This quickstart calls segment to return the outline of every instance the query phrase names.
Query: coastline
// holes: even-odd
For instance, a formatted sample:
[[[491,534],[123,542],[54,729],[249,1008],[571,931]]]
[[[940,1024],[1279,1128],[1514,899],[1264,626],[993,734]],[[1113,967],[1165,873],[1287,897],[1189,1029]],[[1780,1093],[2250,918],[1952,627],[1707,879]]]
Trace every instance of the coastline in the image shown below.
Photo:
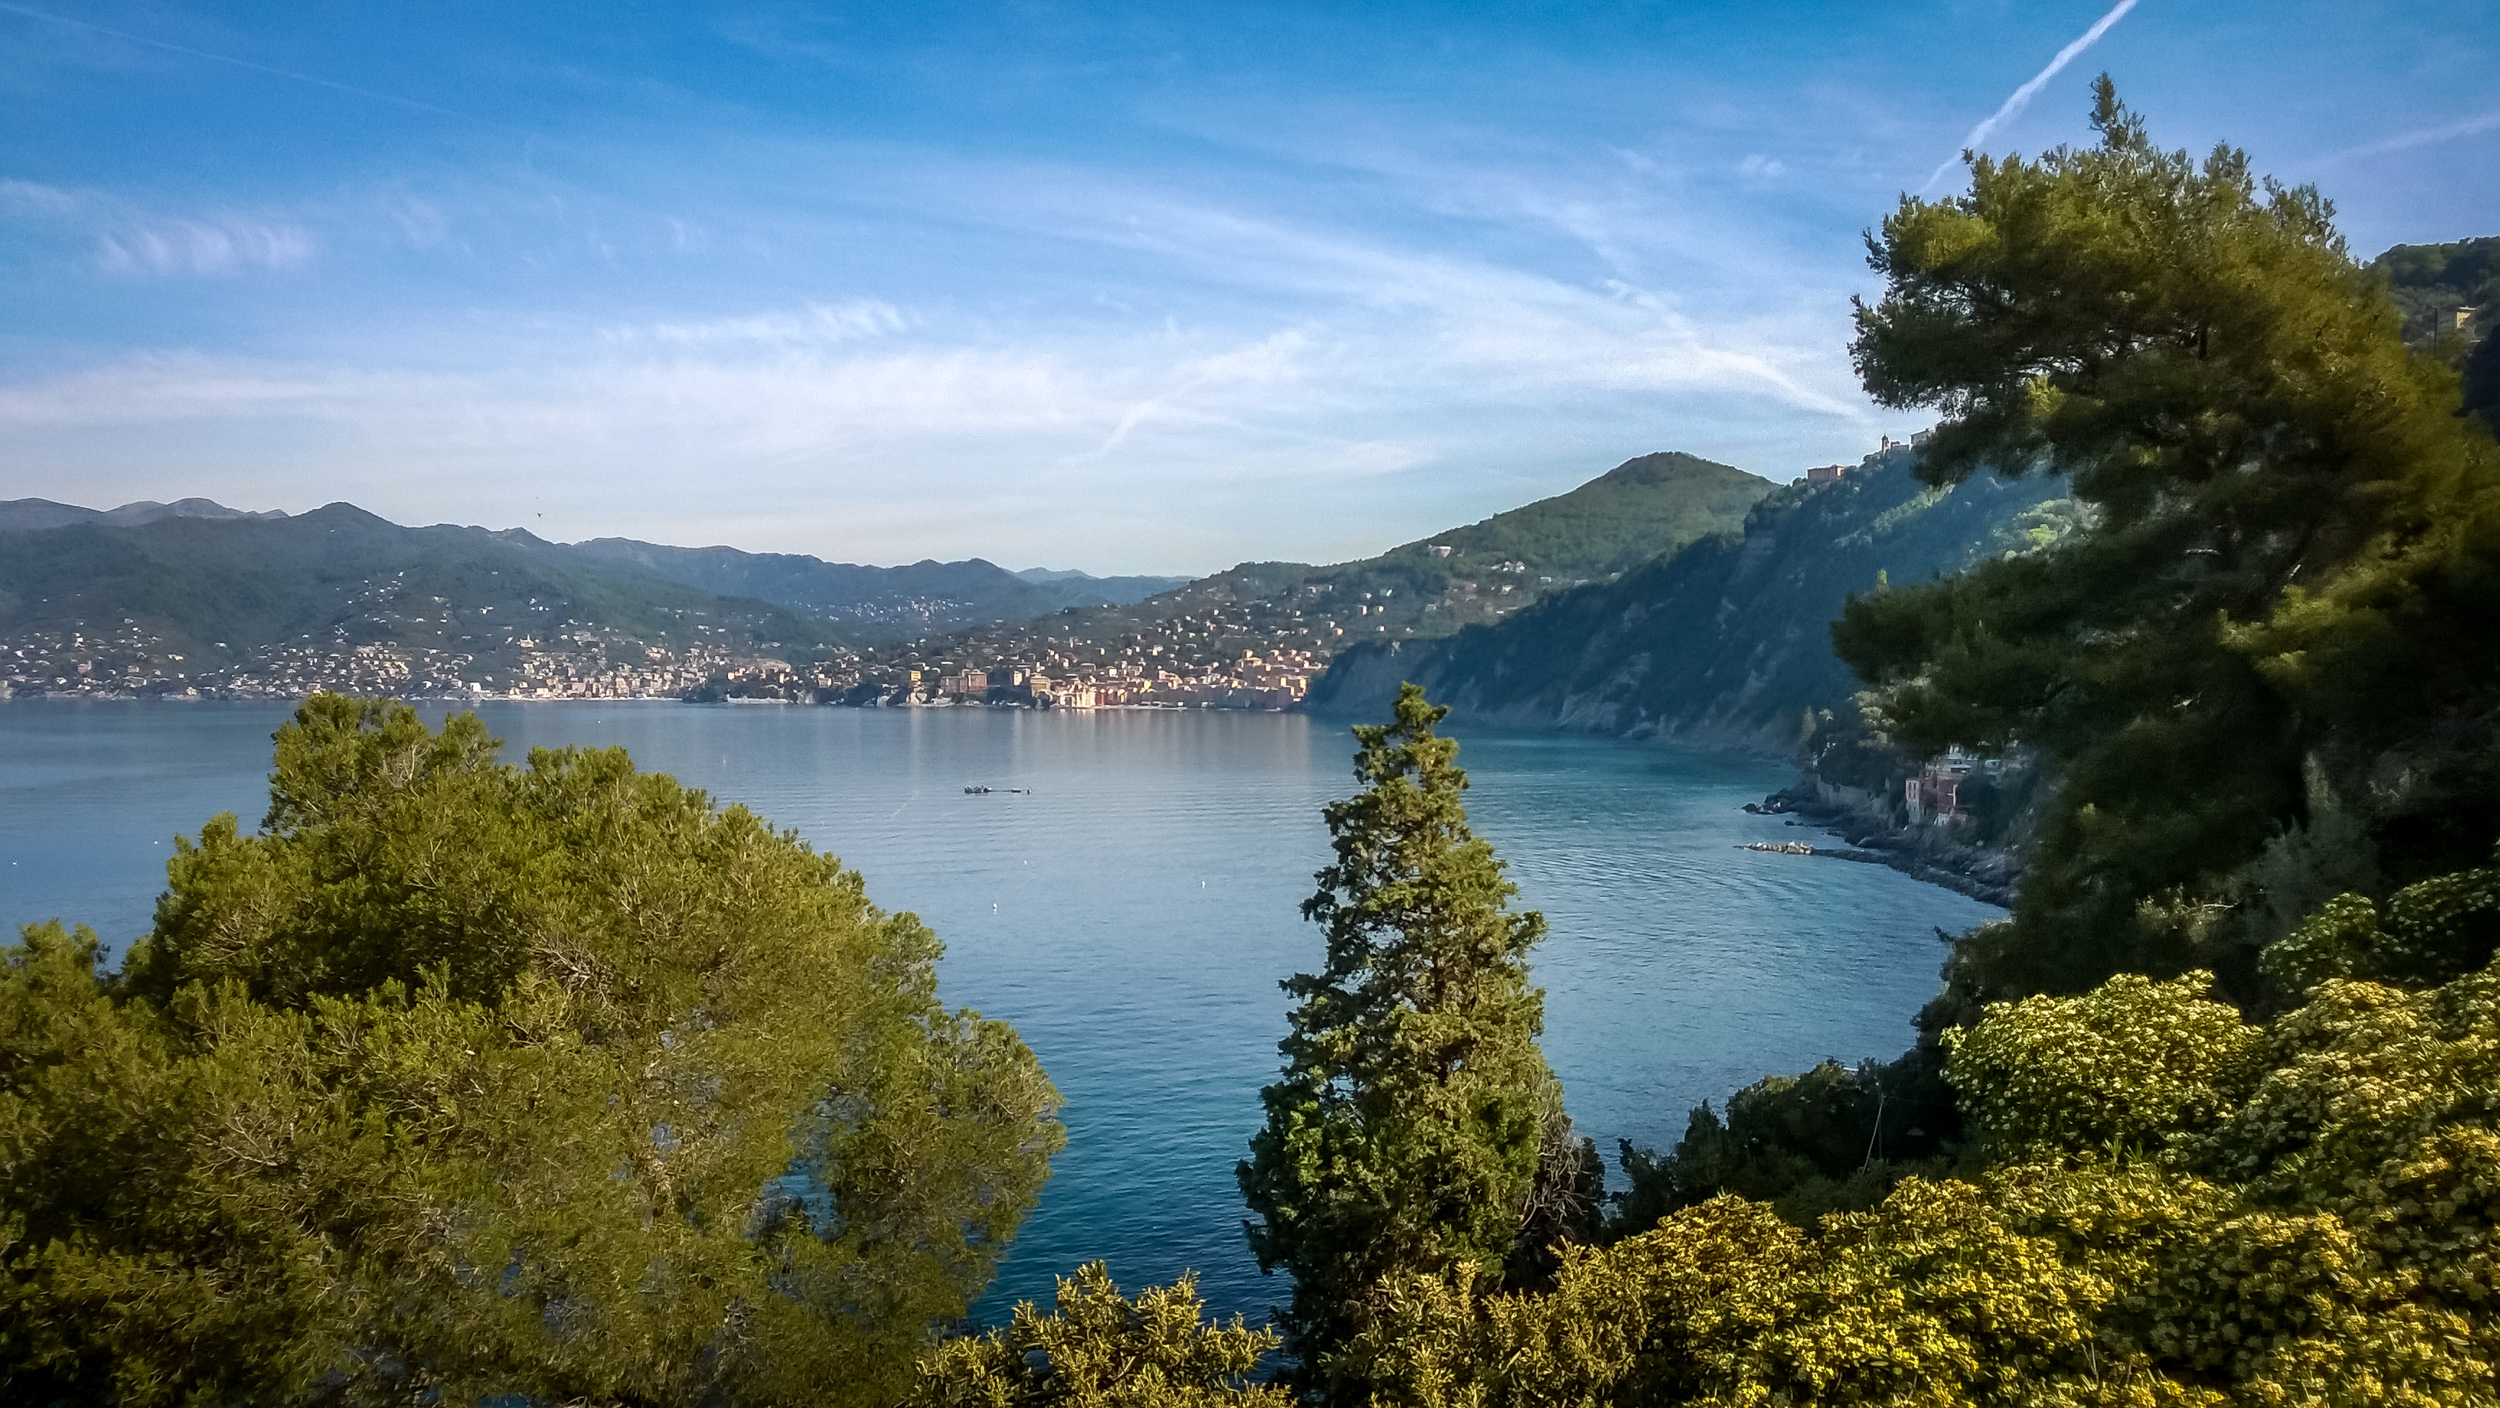
[[[1817,850],[1814,855],[1884,864],[1916,879],[2001,908],[2011,908],[2022,865],[2009,851],[1957,842],[1940,826],[1903,826],[1875,809],[1872,796],[1854,788],[1836,787],[1807,773],[1795,784],[1746,809],[1761,815],[1789,815],[1789,824],[1814,828],[1844,840],[1855,852]]]

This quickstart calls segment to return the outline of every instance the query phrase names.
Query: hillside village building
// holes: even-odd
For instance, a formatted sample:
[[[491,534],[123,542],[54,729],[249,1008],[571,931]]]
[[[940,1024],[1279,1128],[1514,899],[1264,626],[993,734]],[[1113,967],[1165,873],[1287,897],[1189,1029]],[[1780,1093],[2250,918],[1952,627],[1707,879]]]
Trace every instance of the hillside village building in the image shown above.
[[[1960,804],[1963,785],[1975,771],[1991,780],[2001,774],[2005,763],[2002,758],[1982,758],[1955,744],[1903,782],[1904,800],[1910,825],[1942,824],[1959,819],[1963,814]]]

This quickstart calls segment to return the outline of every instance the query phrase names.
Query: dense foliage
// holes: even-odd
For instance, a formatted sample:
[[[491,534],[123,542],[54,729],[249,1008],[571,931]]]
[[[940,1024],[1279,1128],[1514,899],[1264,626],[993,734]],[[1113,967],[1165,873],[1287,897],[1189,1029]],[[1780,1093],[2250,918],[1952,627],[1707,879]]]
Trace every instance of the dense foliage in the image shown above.
[[[1728,1193],[1673,1213],[1609,1247],[1569,1246],[1550,1288],[1505,1291],[1478,1261],[1390,1275],[1355,1340],[1335,1358],[1347,1401],[1399,1408],[1593,1408],[1597,1405],[2174,1405],[2379,1403],[2421,1408],[2489,1402],[2500,1355],[2500,962],[2435,987],[2414,988],[2327,977],[2293,1010],[2260,1027],[2210,997],[2204,972],[2161,983],[2125,974],[2082,996],[1997,1004],[1950,1042],[1949,1079],[1962,1094],[1977,1136],[1954,1171],[1906,1178],[1866,1210],[1831,1213],[1806,1228],[1764,1203]],[[1063,1318],[1051,1359],[1101,1365],[1111,1346],[1130,1346],[1129,1363],[1241,1364],[1194,1346],[1248,1346],[1173,1309]],[[2393,897],[2406,910],[2500,923],[2500,892],[2485,873],[2425,880]],[[1262,1396],[1087,1398],[1066,1390],[945,1403],[1190,1405],[1271,1402]],[[1100,1284],[1089,1293],[1113,1313],[1123,1304]]]
[[[1545,931],[1542,916],[1508,909],[1516,890],[1489,846],[1468,830],[1456,743],[1432,731],[1446,713],[1411,685],[1399,698],[1392,723],[1357,727],[1359,794],[1325,809],[1335,855],[1303,913],[1326,930],[1326,967],[1284,983],[1296,999],[1282,1077],[1261,1093],[1268,1117],[1238,1175],[1253,1213],[1250,1241],[1263,1269],[1290,1271],[1296,1285],[1283,1321],[1288,1345],[1319,1380],[1338,1378],[1330,1359],[1368,1315],[1377,1288],[1392,1275],[1476,1263],[1493,1282],[1511,1265],[1530,1275],[1548,1245],[1582,1230],[1595,1159],[1571,1137],[1560,1086],[1538,1050],[1543,993],[1530,986],[1526,955]]]
[[[1767,1203],[1792,1223],[1806,1225],[1827,1212],[1870,1208],[1906,1176],[1943,1174],[1957,1165],[1965,1126],[1954,1092],[1944,1081],[1940,1049],[1924,1045],[1889,1063],[1868,1061],[1851,1068],[1829,1060],[1800,1075],[1770,1075],[1730,1097],[1723,1114],[1706,1103],[1689,1112],[1685,1134],[1664,1154],[1623,1142],[1620,1156],[1628,1187],[1613,1203],[1604,1231],[1612,1238],[1644,1232],[1668,1214],[1728,1193]]]
[[[2242,153],[2221,147],[2201,163],[2155,147],[2103,80],[2095,114],[2099,144],[2028,160],[1975,158],[1968,196],[1903,202],[1873,246],[1887,295],[1860,313],[1854,358],[1879,401],[1944,411],[1918,472],[1951,483],[1986,467],[2059,474],[2094,515],[2090,530],[2033,556],[1982,563],[1943,584],[1900,585],[1853,599],[1832,637],[1849,664],[1884,690],[1877,709],[1894,739],[1920,754],[1952,742],[2037,749],[2055,776],[2012,923],[1982,931],[1958,949],[1954,988],[1965,1006],[2035,992],[2078,992],[2119,971],[2165,976],[2211,967],[2235,1003],[2270,1002],[2254,957],[2310,906],[2353,885],[2398,884],[2479,860],[2483,806],[2500,790],[2500,652],[2500,454],[2479,422],[2459,416],[2458,376],[2440,358],[2406,348],[2386,285],[2352,261],[2317,193],[2255,180]]]
[[[930,1328],[962,1314],[1038,1191],[1059,1136],[1055,1093],[1011,1030],[937,1004],[934,937],[915,918],[875,910],[856,876],[750,815],[633,768],[620,750],[543,752],[508,768],[473,715],[430,732],[408,708],[317,696],[279,733],[270,814],[257,836],[220,817],[174,858],[155,928],[115,978],[98,975],[95,939],[44,925],[8,948],[0,979],[0,1380],[11,1403],[468,1402],[485,1393],[582,1403],[887,1403],[905,1391]]]
[[[1171,1288],[1149,1288],[1133,1301],[1122,1296],[1101,1263],[1092,1263],[1058,1282],[1056,1313],[1046,1314],[1029,1301],[1017,1306],[1010,1325],[982,1336],[952,1339],[937,1346],[908,1405],[913,1408],[1284,1408],[1293,1401],[1285,1390],[1248,1382],[1280,1341],[1272,1329],[1251,1330],[1236,1316],[1229,1325],[1207,1324],[1192,1279]]]
[[[1986,1166],[1966,1178],[1908,1179],[1870,1211],[1829,1215],[1810,1231],[1735,1195],[1687,1208],[1611,1248],[1573,1248],[1550,1294],[1488,1294],[1469,1271],[1399,1279],[1355,1351],[1386,1404],[1477,1407],[1614,1403],[2061,1404],[2383,1403],[2421,1405],[2487,1402],[2500,1362],[2495,1246],[2500,1209],[2500,966],[2423,991],[2329,978],[2297,1009],[2261,1029],[2202,994],[2209,974],[2159,984],[2124,975],[2083,996],[1997,1005],[1955,1043],[1949,1072],[1981,1129]]]

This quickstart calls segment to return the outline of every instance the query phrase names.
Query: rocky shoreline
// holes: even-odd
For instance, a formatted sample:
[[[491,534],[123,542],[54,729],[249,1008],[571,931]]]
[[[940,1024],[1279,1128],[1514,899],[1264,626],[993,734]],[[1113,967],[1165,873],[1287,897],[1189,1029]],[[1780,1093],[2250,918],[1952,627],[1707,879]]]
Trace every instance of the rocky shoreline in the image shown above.
[[[1789,825],[1819,828],[1844,840],[1852,851],[1818,848],[1796,853],[1887,865],[1918,880],[1940,886],[1992,905],[2010,907],[2021,870],[2017,857],[2002,849],[1955,842],[1941,826],[1903,827],[1878,807],[1875,796],[1857,788],[1839,787],[1808,775],[1792,786],[1744,808],[1752,814],[1789,816]],[[1756,849],[1786,849],[1759,842]]]

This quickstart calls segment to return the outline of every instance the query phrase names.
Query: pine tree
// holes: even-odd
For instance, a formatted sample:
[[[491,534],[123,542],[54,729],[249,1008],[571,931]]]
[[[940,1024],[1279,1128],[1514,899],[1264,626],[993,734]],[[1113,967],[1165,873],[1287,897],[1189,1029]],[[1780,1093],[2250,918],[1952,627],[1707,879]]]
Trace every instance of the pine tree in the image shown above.
[[[938,939],[913,916],[877,910],[858,875],[748,812],[633,767],[622,750],[541,750],[508,768],[474,714],[430,731],[407,705],[314,696],[278,734],[270,821],[255,835],[224,815],[175,849],[156,927],[117,975],[100,973],[94,936],[32,926],[0,955],[0,1401],[15,1403],[544,1403],[889,1405],[909,1391],[933,1328],[964,1316],[1037,1196],[1060,1138],[1055,1091],[1011,1029],[938,1002]]]
[[[2462,410],[2458,376],[2438,357],[2408,350],[2389,290],[2352,259],[2321,194],[2258,178],[2244,152],[2219,146],[2203,161],[2157,146],[2105,77],[2094,87],[2095,144],[2029,159],[1973,157],[1969,194],[1931,201],[1906,196],[1870,250],[1886,296],[1859,311],[1852,357],[1878,403],[1942,411],[1917,472],[1942,486],[1987,467],[2064,475],[2089,525],[2049,551],[1980,564],[1955,578],[1859,596],[1832,630],[1838,655],[1874,687],[1891,742],[1920,755],[1953,743],[2030,748],[2053,778],[2011,922],[1957,949],[1944,1016],[1973,1019],[1987,1000],[2086,990],[2114,973],[2214,969],[2234,1002],[2267,1000],[2256,957],[2329,876],[2377,872],[2395,884],[2476,864],[2487,852],[2489,799],[2500,792],[2500,651],[2500,445]],[[2317,804],[2355,808],[2336,828],[2361,843],[2328,849]],[[2302,878],[2280,863],[2284,849],[2318,855],[2328,868]]]
[[[1326,929],[1326,968],[1282,984],[1296,999],[1282,1078],[1262,1091],[1269,1120],[1237,1174],[1258,1221],[1246,1229],[1264,1271],[1289,1270],[1296,1286],[1282,1326],[1310,1381],[1330,1381],[1329,1357],[1363,1324],[1370,1295],[1389,1275],[1476,1265],[1483,1280],[1499,1281],[1507,1266],[1532,1267],[1548,1243],[1584,1220],[1593,1155],[1570,1139],[1559,1086],[1535,1043],[1542,1029],[1542,991],[1530,985],[1526,955],[1546,931],[1542,914],[1510,910],[1516,891],[1490,847],[1468,829],[1456,743],[1432,732],[1445,713],[1411,683],[1402,688],[1392,724],[1358,727],[1357,775],[1367,789],[1324,810],[1336,855],[1302,913]]]

